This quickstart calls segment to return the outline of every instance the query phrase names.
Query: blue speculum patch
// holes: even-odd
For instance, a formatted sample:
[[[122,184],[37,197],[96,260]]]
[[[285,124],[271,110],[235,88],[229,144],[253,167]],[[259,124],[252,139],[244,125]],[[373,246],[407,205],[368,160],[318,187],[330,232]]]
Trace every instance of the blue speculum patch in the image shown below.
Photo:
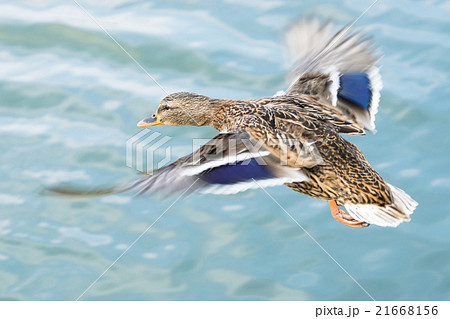
[[[346,100],[354,104],[367,110],[369,109],[371,96],[372,94],[370,85],[370,81],[366,73],[345,73],[340,76],[340,87],[338,91],[338,98]]]
[[[249,159],[251,160],[242,161],[232,164],[224,165],[210,170],[202,174],[200,178],[204,181],[208,183],[215,184],[232,184],[240,182],[247,181],[254,179],[258,180],[270,178],[274,177],[267,166],[260,165],[255,159]]]

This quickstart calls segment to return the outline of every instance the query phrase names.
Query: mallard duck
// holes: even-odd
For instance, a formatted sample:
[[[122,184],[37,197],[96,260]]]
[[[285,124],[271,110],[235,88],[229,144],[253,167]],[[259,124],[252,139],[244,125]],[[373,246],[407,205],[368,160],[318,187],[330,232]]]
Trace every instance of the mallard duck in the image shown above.
[[[358,33],[349,33],[345,28],[333,34],[331,25],[304,19],[292,25],[286,33],[286,43],[294,63],[289,77],[291,82],[287,90],[272,97],[252,100],[232,100],[216,99],[197,94],[185,92],[170,94],[162,100],[153,116],[144,119],[138,123],[139,128],[157,125],[188,126],[211,126],[219,131],[218,135],[194,152],[129,184],[109,190],[103,193],[128,191],[132,190],[142,194],[161,192],[171,193],[188,189],[217,194],[232,194],[252,188],[285,185],[293,190],[328,202],[333,217],[345,225],[356,228],[362,228],[372,224],[395,227],[408,220],[418,204],[402,190],[385,182],[381,176],[373,169],[358,147],[343,138],[341,134],[365,135],[365,131],[375,132],[375,121],[382,85],[377,66],[378,56],[371,44]],[[57,192],[68,193],[72,192],[57,188]]]

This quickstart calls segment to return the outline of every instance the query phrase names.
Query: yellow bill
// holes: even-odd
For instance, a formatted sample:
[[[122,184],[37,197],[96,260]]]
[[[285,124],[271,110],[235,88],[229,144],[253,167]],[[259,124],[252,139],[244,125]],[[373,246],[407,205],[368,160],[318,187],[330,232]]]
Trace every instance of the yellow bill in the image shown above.
[[[152,117],[146,118],[140,121],[137,125],[139,127],[146,127],[158,125],[162,125],[164,124],[159,118],[157,114],[154,114]]]

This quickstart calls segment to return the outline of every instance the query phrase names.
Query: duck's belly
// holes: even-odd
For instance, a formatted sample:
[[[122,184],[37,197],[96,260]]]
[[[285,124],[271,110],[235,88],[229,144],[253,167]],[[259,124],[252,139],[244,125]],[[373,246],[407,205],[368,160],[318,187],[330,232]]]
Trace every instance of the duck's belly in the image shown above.
[[[297,192],[307,195],[311,197],[316,198],[327,201],[336,200],[340,202],[351,195],[352,191],[350,186],[341,179],[334,175],[334,172],[323,172],[322,169],[319,175],[314,174],[310,174],[310,180],[306,182],[294,183],[289,183],[285,185]]]
[[[380,175],[374,170],[361,152],[356,146],[344,139],[337,133],[329,131],[323,131],[321,136],[318,137],[315,145],[319,151],[325,163],[309,168],[302,169],[311,179],[307,181],[298,183],[289,183],[285,185],[298,192],[309,196],[327,201],[336,200],[338,204],[342,206],[346,202],[350,202],[356,204],[376,204],[383,206],[392,203],[392,197],[389,189]]]
[[[359,174],[358,169],[355,173],[351,171],[346,174],[340,174],[341,172],[332,168],[330,165],[318,166],[307,170],[309,174],[310,180],[305,182],[293,183],[287,183],[286,186],[300,193],[316,198],[327,201],[336,200],[338,205],[342,206],[347,202],[358,204],[376,204],[383,206],[392,203],[390,192],[381,177],[373,171],[378,178],[375,178]],[[349,178],[352,174],[355,178]]]

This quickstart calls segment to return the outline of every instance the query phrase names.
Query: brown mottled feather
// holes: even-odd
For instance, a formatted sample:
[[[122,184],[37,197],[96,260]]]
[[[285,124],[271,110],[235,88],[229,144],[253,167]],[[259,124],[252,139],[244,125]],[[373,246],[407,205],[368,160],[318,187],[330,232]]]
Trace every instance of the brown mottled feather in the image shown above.
[[[340,205],[347,201],[360,204],[376,204],[380,206],[392,204],[392,196],[389,189],[381,177],[371,166],[358,148],[340,136],[339,133],[356,134],[360,135],[364,134],[363,130],[355,123],[350,122],[338,109],[325,105],[313,97],[304,95],[297,95],[245,101],[225,101],[215,114],[212,122],[214,127],[223,131],[245,130],[255,139],[265,141],[264,146],[276,156],[288,158],[287,164],[293,166],[302,166],[310,178],[308,182],[286,184],[292,189],[309,196],[325,200],[337,200]],[[283,138],[299,140],[298,147],[287,154],[281,154],[280,147],[283,143]],[[318,151],[317,157],[310,153],[307,157],[301,152],[308,143],[314,143],[314,149]],[[292,164],[298,161],[299,154],[303,154],[303,162],[299,165]],[[316,160],[319,155],[321,161]]]

